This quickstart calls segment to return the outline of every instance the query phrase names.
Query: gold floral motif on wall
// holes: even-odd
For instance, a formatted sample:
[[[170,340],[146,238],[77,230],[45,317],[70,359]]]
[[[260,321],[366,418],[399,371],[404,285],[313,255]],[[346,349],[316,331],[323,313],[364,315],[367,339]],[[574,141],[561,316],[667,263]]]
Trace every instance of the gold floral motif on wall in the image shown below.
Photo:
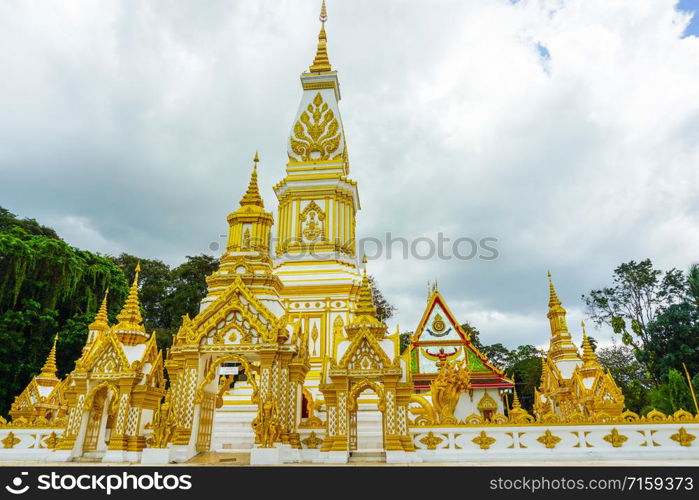
[[[323,100],[319,91],[295,124],[290,142],[291,149],[299,161],[330,160],[332,154],[339,149],[341,138],[339,123],[332,110]],[[332,157],[334,159],[341,157],[341,153]]]

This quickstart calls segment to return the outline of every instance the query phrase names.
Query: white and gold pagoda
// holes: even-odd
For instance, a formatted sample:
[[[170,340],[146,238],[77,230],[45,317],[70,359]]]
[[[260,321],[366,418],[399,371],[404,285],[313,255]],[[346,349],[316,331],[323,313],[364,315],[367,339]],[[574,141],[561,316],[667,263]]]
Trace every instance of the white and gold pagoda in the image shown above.
[[[248,186],[237,207],[228,217],[229,232],[219,269],[207,278],[207,292],[195,317],[185,316],[165,359],[143,325],[138,297],[139,268],[116,325],[108,325],[106,295],[74,371],[62,381],[56,376],[55,343],[41,372],[16,399],[11,412],[16,422],[0,424],[0,435],[11,460],[15,446],[29,453],[31,439],[52,443],[51,450],[33,450],[45,460],[69,460],[83,456],[108,460],[153,463],[184,462],[202,452],[247,452],[253,465],[298,462],[346,463],[354,452],[371,449],[389,462],[464,460],[509,460],[514,454],[533,461],[563,447],[570,457],[606,456],[630,442],[624,456],[636,456],[638,450],[687,455],[699,424],[689,412],[643,417],[623,411],[624,399],[610,374],[599,365],[584,330],[581,356],[566,325],[566,313],[550,281],[549,318],[552,336],[532,417],[521,405],[516,391],[509,400],[514,382],[475,347],[435,286],[430,290],[427,306],[408,348],[401,354],[399,330],[389,336],[386,325],[377,318],[365,259],[359,264],[355,244],[355,218],[360,206],[357,183],[351,180],[345,133],[340,114],[340,85],[327,53],[326,8],[323,1],[316,54],[309,69],[301,74],[302,98],[288,137],[285,177],[273,187],[278,200],[276,215],[266,209],[258,184],[260,157],[255,153]],[[629,421],[644,425],[643,432],[622,430]],[[48,426],[41,435],[36,426]]]
[[[546,356],[542,361],[542,376],[539,390],[535,394],[534,412],[540,416],[551,414],[567,417],[576,416],[592,416],[601,412],[616,417],[624,410],[624,396],[609,372],[600,365],[592,349],[583,324],[582,357],[573,342],[567,326],[566,311],[557,295],[549,271],[549,309],[548,316],[551,332],[550,347]]]

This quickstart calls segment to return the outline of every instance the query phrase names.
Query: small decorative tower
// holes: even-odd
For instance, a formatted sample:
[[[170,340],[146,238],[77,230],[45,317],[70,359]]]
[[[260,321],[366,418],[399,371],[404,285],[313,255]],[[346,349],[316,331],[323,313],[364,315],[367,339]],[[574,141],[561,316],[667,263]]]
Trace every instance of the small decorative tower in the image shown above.
[[[146,342],[148,338],[143,322],[138,294],[138,282],[141,269],[139,262],[135,269],[135,276],[125,303],[121,311],[117,317],[118,323],[113,328],[113,332],[116,333],[118,340],[125,345],[137,345]]]
[[[548,305],[549,309],[547,316],[550,323],[551,334],[549,356],[552,361],[556,363],[560,362],[571,361],[573,366],[570,367],[570,372],[580,360],[577,349],[573,343],[567,326],[566,315],[566,311],[557,295],[549,271],[548,275],[550,296]]]
[[[272,262],[270,254],[270,241],[273,218],[272,213],[264,210],[264,202],[259,192],[257,167],[259,162],[259,157],[256,151],[253,161],[253,168],[248,187],[240,202],[240,207],[228,216],[229,230],[227,248],[220,260],[220,268],[207,278],[208,292],[201,305],[201,312],[222,294],[238,277],[267,305],[278,315],[282,312],[279,305],[279,292],[282,286],[280,281],[272,272]]]
[[[83,347],[81,359],[88,353],[96,341],[108,331],[110,327],[108,322],[107,309],[107,302],[109,291],[108,287],[94,321],[88,326],[88,336],[84,347]]]
[[[66,407],[63,397],[64,383],[57,377],[56,352],[57,334],[40,373],[33,378],[21,394],[16,397],[9,412],[13,419],[25,418],[29,420],[39,417],[44,418],[49,421],[65,415]]]

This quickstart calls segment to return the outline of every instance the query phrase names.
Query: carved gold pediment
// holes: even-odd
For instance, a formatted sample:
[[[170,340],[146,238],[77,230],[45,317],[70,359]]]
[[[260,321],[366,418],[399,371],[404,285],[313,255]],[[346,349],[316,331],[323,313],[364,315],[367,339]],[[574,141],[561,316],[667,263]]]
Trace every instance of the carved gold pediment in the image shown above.
[[[335,116],[333,111],[323,99],[319,91],[313,100],[301,114],[293,129],[293,133],[290,139],[290,148],[295,158],[290,154],[290,160],[307,161],[338,159],[342,157],[342,152],[337,153],[340,148],[342,137],[338,120]]]

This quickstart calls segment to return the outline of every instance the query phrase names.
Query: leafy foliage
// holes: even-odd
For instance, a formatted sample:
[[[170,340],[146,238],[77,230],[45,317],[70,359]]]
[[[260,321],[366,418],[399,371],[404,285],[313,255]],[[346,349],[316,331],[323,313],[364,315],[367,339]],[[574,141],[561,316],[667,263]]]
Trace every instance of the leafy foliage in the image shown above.
[[[608,370],[624,394],[626,408],[637,413],[641,412],[649,403],[649,392],[654,385],[645,368],[635,357],[633,348],[622,344],[614,344],[614,345],[597,350],[596,354],[600,365]]]
[[[685,376],[677,370],[672,369],[668,373],[665,382],[659,385],[657,389],[651,391],[649,395],[650,405],[643,409],[644,413],[654,408],[666,414],[671,414],[680,409],[694,413],[696,412],[688,382]],[[692,381],[695,393],[699,393],[699,375],[695,375]]]
[[[649,342],[648,324],[663,310],[671,305],[681,301],[686,297],[687,281],[683,272],[675,269],[665,272],[654,268],[649,258],[639,262],[631,261],[620,265],[614,271],[611,286],[591,291],[582,297],[587,306],[591,318],[599,325],[606,324],[612,327],[615,333],[620,334],[624,344],[630,345],[638,352],[643,351]],[[658,378],[653,356],[645,356],[642,362],[657,382]]]
[[[368,278],[371,286],[373,303],[376,309],[376,316],[379,321],[385,321],[391,318],[396,311],[396,307],[389,303],[380,290],[377,285],[376,279],[373,275],[369,275]]]
[[[86,338],[88,325],[92,320],[107,287],[111,290],[112,306],[109,313],[116,314],[114,308],[124,300],[128,290],[127,283],[121,270],[108,258],[74,248],[59,239],[55,232],[30,219],[18,219],[4,208],[0,208],[0,413],[6,413],[12,400],[26,385],[32,376],[39,372],[51,346],[55,335],[59,334],[59,346],[57,360],[60,376],[71,371]]]

